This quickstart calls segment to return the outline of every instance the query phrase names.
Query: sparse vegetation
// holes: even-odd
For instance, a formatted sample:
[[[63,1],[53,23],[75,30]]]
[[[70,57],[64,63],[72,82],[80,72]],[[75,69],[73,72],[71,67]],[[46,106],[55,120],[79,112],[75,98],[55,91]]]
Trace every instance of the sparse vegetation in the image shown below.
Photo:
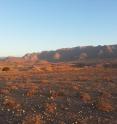
[[[15,65],[11,63],[1,63],[1,70],[5,67],[13,68],[7,73],[3,73],[3,71],[0,71],[0,112],[3,117],[8,118],[5,120],[0,117],[0,121],[4,124],[10,124],[14,123],[25,124],[80,124],[96,124],[99,120],[99,124],[115,123],[117,121],[116,116],[116,109],[117,111],[116,102],[116,93],[117,89],[116,85],[117,77],[117,69],[110,68],[106,68],[106,69],[102,66],[94,66],[90,64],[90,67],[83,67],[73,66],[73,64],[57,63],[59,64],[47,63],[41,63],[37,62],[33,65],[30,63],[15,63]],[[41,71],[38,70],[40,67]]]
[[[34,115],[28,114],[25,118],[22,124],[43,124],[43,122],[40,114],[32,114]]]
[[[2,71],[6,71],[6,72],[10,70],[10,68],[8,67],[3,67]]]
[[[16,99],[10,96],[6,96],[4,99],[3,104],[10,109],[19,109],[21,106],[17,101]]]
[[[103,99],[102,99],[98,102],[97,107],[98,109],[102,111],[107,112],[113,111],[113,107],[111,103],[107,100]]]
[[[91,102],[91,96],[87,93],[81,92],[80,95],[81,100],[86,103]]]

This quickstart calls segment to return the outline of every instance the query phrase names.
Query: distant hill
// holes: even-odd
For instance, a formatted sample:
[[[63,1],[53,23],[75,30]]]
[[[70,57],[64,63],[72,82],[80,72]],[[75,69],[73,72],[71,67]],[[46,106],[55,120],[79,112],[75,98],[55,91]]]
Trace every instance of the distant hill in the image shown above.
[[[100,59],[113,58],[117,58],[117,45],[106,45],[102,46],[100,45],[98,46],[88,46],[80,47],[66,48],[60,49],[53,51],[44,51],[40,53],[37,53],[27,54],[22,57],[22,59],[27,61],[31,60],[29,61],[34,61],[43,60],[51,62],[64,62],[75,61],[91,59]]]
[[[106,45],[102,46],[100,45],[98,46],[88,46],[78,47],[68,48],[64,48],[53,51],[43,51],[39,53],[34,53],[26,54],[22,57],[1,57],[0,60],[4,60],[10,62],[8,61],[12,62],[29,61],[33,62],[37,61],[52,62],[64,62],[79,61],[92,60],[97,59],[95,60],[102,59],[117,59],[117,45]]]

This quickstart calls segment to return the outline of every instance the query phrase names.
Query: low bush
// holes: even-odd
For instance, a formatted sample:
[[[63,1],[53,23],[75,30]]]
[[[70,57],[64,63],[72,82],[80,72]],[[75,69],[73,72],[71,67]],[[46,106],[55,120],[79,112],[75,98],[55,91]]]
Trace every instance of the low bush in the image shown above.
[[[80,99],[85,103],[87,103],[91,101],[91,96],[87,93],[81,92],[80,95]]]
[[[30,115],[27,115],[22,123],[23,124],[43,124],[43,122],[41,118],[40,114],[32,114],[34,115],[28,114]]]
[[[105,100],[100,100],[99,102],[98,100],[97,107],[98,109],[104,112],[108,112],[113,111],[113,109],[112,105],[109,101]]]
[[[3,66],[2,71],[9,71],[11,69],[8,67],[4,67]]]

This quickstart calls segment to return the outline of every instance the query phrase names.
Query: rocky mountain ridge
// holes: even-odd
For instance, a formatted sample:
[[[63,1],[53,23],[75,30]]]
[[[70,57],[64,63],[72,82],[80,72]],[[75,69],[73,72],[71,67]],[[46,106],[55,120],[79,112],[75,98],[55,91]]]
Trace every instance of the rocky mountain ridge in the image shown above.
[[[94,59],[117,59],[117,45],[106,45],[102,46],[101,45],[97,46],[88,46],[78,47],[68,48],[64,48],[53,51],[44,51],[36,53],[30,53],[23,55],[25,56],[19,57],[8,57],[0,60],[11,61],[39,61],[56,62],[63,62],[78,61],[82,61]]]
[[[58,62],[75,61],[81,60],[94,59],[100,59],[113,58],[117,58],[117,45],[107,45],[103,46],[99,45],[100,46],[92,46],[78,47],[68,48],[64,48],[53,51],[44,51],[40,53],[37,53],[27,54],[22,57],[25,60],[29,60],[34,61],[43,60],[51,62]]]

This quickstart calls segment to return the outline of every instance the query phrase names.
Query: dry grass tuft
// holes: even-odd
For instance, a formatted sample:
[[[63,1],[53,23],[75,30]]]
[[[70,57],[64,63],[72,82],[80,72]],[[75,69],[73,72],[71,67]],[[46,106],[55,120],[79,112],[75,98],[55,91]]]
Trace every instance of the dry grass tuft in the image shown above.
[[[39,114],[30,115],[32,114],[28,115],[27,115],[22,123],[23,124],[43,124],[43,122],[41,118],[41,115]]]
[[[2,71],[9,71],[11,69],[8,67],[3,67]]]
[[[54,113],[56,109],[57,109],[55,104],[53,103],[49,103],[51,104],[47,103],[45,107],[47,108],[45,108],[47,112],[52,113]]]
[[[107,100],[102,99],[98,102],[97,107],[98,109],[104,112],[108,112],[113,111],[113,107],[111,103]]]
[[[89,103],[91,100],[91,96],[87,93],[81,92],[80,95],[81,100],[85,103]]]
[[[16,99],[10,96],[6,96],[4,99],[4,100],[3,104],[7,107],[11,109],[17,109],[21,108],[21,106],[17,101]]]

